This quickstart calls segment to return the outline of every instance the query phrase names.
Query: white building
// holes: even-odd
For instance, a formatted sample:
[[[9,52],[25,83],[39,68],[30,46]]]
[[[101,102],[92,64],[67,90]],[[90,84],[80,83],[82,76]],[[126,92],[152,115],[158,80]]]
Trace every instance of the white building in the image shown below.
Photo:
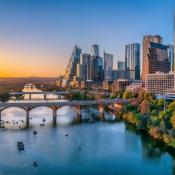
[[[175,91],[175,76],[174,72],[170,71],[172,72],[167,73],[157,72],[154,74],[146,74],[145,77],[145,90],[149,92],[152,92],[156,94],[157,94],[174,93]]]

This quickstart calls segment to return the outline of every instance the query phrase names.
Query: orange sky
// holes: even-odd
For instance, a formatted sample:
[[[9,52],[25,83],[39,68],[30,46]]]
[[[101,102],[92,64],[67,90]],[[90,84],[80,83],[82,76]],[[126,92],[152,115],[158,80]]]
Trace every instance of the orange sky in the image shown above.
[[[11,49],[11,48],[6,49],[1,47],[0,50],[0,77],[27,77],[31,76],[44,77],[53,77],[61,75],[59,74],[64,74],[65,68],[65,61],[61,60],[65,60],[65,56],[60,57],[60,54],[59,57],[58,57],[54,55],[45,53],[46,52],[41,53],[41,51],[37,50],[27,50],[16,48]]]

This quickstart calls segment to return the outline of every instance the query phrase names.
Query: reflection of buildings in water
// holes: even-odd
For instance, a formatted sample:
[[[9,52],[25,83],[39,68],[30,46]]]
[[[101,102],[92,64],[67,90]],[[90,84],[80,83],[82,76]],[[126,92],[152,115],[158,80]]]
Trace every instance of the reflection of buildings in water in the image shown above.
[[[21,129],[26,128],[26,111],[23,110],[23,109],[12,107],[9,108],[2,111],[2,117],[1,126],[2,128],[13,129]],[[30,127],[52,127],[53,125],[53,117],[52,110],[46,107],[39,107],[30,111],[30,119],[29,117],[30,123]],[[65,125],[73,123],[76,118],[76,113],[72,107],[66,106],[57,110],[57,125]]]

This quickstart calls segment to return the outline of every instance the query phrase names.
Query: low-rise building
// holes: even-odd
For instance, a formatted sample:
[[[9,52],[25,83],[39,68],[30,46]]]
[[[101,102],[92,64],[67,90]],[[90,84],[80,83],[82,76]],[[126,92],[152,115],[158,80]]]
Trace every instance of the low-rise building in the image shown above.
[[[114,81],[112,87],[112,91],[123,91],[127,89],[125,88],[129,85],[129,81],[126,79],[121,79]]]
[[[145,77],[145,90],[149,92],[152,92],[156,94],[173,93],[175,92],[175,76],[174,72],[165,73],[161,72],[157,72],[154,74],[146,74]]]
[[[103,90],[108,90],[106,91],[112,90],[112,85],[113,81],[103,81]]]
[[[126,88],[127,91],[138,92],[139,92],[139,91],[144,89],[143,82],[141,81],[136,81],[134,82],[133,82],[128,86]]]

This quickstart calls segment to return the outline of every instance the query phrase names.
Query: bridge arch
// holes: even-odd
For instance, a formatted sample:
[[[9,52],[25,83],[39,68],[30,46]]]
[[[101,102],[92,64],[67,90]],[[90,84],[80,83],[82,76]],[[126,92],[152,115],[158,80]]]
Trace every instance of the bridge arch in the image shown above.
[[[17,109],[21,109],[25,111],[26,112],[27,112],[27,108],[23,107],[15,107],[11,106],[9,107],[5,107],[0,109],[0,111],[1,113],[7,109],[16,108]]]
[[[52,111],[53,111],[53,108],[49,106],[40,105],[42,106],[30,107],[29,110],[30,112],[36,109],[38,109],[42,107],[46,108]]]

